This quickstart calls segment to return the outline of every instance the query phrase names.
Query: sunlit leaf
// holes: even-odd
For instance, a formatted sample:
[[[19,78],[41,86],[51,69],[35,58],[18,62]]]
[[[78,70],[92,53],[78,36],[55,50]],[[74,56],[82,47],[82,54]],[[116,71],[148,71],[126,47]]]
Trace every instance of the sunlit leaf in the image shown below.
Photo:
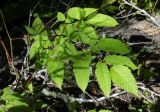
[[[96,70],[95,74],[96,72],[96,77],[99,85],[101,89],[105,95],[105,96],[109,96],[111,89],[111,81],[109,73],[109,70],[105,63],[99,62],[98,62],[96,66]]]
[[[97,12],[98,9],[92,8],[85,8],[83,9],[84,13],[84,17],[86,17],[96,12]]]
[[[73,33],[75,34],[71,35],[74,36],[72,37],[78,41],[82,42],[82,43],[90,45],[92,42],[93,41],[96,39],[98,39],[98,37],[95,30],[92,26],[89,26],[85,24],[81,24],[83,25],[78,25],[77,27],[77,31]]]
[[[110,52],[113,52],[121,54],[126,54],[130,52],[130,50],[128,46],[124,43],[117,39],[107,38],[108,39],[104,38],[106,39],[100,39],[97,43],[97,47],[102,50]]]
[[[54,61],[49,61],[48,63],[47,70],[49,74],[49,75],[51,78],[60,89],[61,87],[63,82],[64,74],[64,63],[59,60],[52,60]]]
[[[114,26],[118,25],[117,21],[113,18],[107,15],[101,14],[95,14],[95,15],[88,19],[86,22],[89,24],[100,27],[116,27]]]
[[[83,16],[84,18],[84,13],[82,9],[79,7],[72,7],[74,8],[70,8],[68,11],[67,16],[70,18],[80,20]]]
[[[3,90],[4,94],[0,97],[6,101],[6,103],[5,107],[8,111],[12,112],[16,111],[20,111],[20,110],[24,112],[32,111],[32,110],[29,106],[27,101],[22,95],[12,91],[11,90],[8,86],[8,88],[6,88]]]
[[[129,68],[125,66],[121,65],[115,65],[111,67],[110,72],[112,81],[118,86],[127,91],[134,94],[134,95],[138,95],[138,87],[137,87],[135,79],[132,74]]]
[[[35,30],[36,34],[42,34],[47,36],[48,35],[46,29],[45,31],[45,27],[42,21],[39,17],[37,17],[32,24],[32,28]]]
[[[107,64],[116,65],[125,65],[129,67],[134,70],[138,68],[137,67],[128,57],[124,56],[112,55],[108,55],[110,56],[107,56],[103,59],[105,60]]]
[[[78,59],[74,61],[73,68],[74,73],[75,75],[76,81],[78,85],[81,89],[83,92],[84,92],[87,86],[89,81],[90,71],[90,67],[91,55],[82,55],[82,56],[78,58]]]
[[[59,21],[65,21],[65,15],[63,13],[59,12],[58,11],[57,18]]]
[[[64,50],[65,50],[65,55],[70,56],[68,58],[72,57],[73,55],[73,57],[77,55],[78,53],[74,45],[75,44],[70,43],[66,43],[65,46],[66,46]]]
[[[29,51],[29,58],[32,59],[36,54],[37,53],[39,52],[40,45],[39,41],[34,41],[36,42],[33,42]]]
[[[68,24],[64,26],[64,31],[65,37],[66,35],[69,39],[73,33],[75,29],[74,29],[72,24]]]

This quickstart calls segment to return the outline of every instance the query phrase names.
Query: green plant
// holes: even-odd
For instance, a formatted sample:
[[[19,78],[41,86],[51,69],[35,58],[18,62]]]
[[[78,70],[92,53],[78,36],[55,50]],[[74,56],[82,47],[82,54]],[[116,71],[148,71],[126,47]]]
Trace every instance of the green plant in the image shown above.
[[[27,100],[24,96],[25,95],[21,95],[16,92],[14,92],[9,88],[11,87],[6,87],[8,88],[3,89],[3,91],[1,91],[1,95],[0,100],[1,104],[0,102],[0,112],[6,112],[4,111],[15,112],[20,111],[20,110],[24,112],[33,112],[32,108],[30,107]]]
[[[130,70],[138,69],[129,58],[123,55],[130,53],[130,48],[127,47],[127,45],[119,40],[111,38],[103,38],[98,35],[95,29],[98,27],[113,27],[118,24],[116,20],[110,16],[99,13],[97,9],[91,8],[83,8],[75,7],[69,9],[66,15],[60,12],[57,13],[57,18],[60,24],[58,29],[55,30],[55,36],[52,42],[48,37],[48,34],[43,23],[39,17],[35,19],[31,27],[25,27],[30,35],[31,46],[29,54],[31,59],[36,59],[36,70],[40,69],[43,65],[46,67],[50,77],[60,89],[64,78],[69,74],[66,74],[66,66],[69,66],[73,68],[73,72],[78,86],[80,87],[83,92],[85,91],[89,81],[90,75],[93,75],[94,73],[90,73],[94,65],[95,69],[95,75],[99,85],[105,96],[109,96],[111,88],[111,80],[115,84],[128,91],[136,95],[138,94],[138,90],[136,84],[136,82]]]

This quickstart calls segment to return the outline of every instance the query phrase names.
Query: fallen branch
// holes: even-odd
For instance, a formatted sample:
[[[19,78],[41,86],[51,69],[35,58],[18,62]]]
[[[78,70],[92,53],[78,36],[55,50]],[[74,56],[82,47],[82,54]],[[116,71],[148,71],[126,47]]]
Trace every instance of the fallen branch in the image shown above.
[[[150,19],[153,23],[159,27],[160,27],[160,24],[153,18],[155,17],[153,17],[145,11],[146,10],[141,9],[135,5],[131,2],[125,1],[127,0],[122,0],[124,3],[134,8],[139,11],[144,15],[150,18]]]

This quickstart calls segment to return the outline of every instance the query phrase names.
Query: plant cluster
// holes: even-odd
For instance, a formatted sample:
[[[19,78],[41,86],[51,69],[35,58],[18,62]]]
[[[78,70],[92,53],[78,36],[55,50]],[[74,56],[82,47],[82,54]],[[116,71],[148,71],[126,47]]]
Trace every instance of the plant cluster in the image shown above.
[[[38,17],[34,20],[31,27],[26,26],[26,30],[28,31],[30,39],[31,44],[30,48],[29,55],[30,60],[35,60],[35,67],[36,71],[40,70],[44,66],[47,70],[50,78],[56,85],[59,89],[63,89],[62,87],[64,80],[70,76],[74,75],[77,84],[80,89],[85,92],[91,77],[95,77],[98,83],[100,88],[103,92],[106,97],[109,97],[111,90],[112,83],[129,92],[137,96],[138,96],[138,90],[135,79],[131,71],[137,69],[137,67],[127,56],[130,52],[130,48],[126,44],[121,41],[117,39],[104,37],[103,39],[96,31],[96,28],[101,27],[114,27],[118,25],[117,21],[113,18],[107,15],[99,13],[97,9],[93,8],[86,8],[74,7],[69,9],[66,15],[58,11],[57,19],[59,23],[57,28],[54,33],[46,29],[42,20]],[[26,94],[17,96],[14,94],[8,94],[9,98],[9,102],[6,102],[2,105],[7,105],[6,107],[1,105],[2,109],[9,109],[16,106],[15,101],[18,106],[22,106],[28,107],[28,102],[21,99],[25,99]],[[49,36],[50,33],[53,33],[51,39]],[[30,90],[33,92],[32,84]]]
[[[130,69],[135,70],[137,68],[127,56],[121,56],[130,52],[130,49],[125,44],[119,40],[111,38],[103,38],[97,35],[95,27],[113,27],[118,24],[115,19],[107,15],[99,13],[97,9],[91,8],[83,8],[75,7],[68,10],[66,17],[63,13],[59,12],[57,15],[57,19],[61,22],[59,28],[55,30],[55,34],[54,41],[49,40],[47,32],[44,27],[43,23],[38,16],[33,23],[31,28],[26,27],[30,35],[32,43],[30,51],[30,59],[36,58],[36,68],[44,66],[46,67],[50,77],[56,84],[60,89],[63,82],[65,71],[65,65],[71,66],[73,68],[73,72],[77,83],[80,88],[84,92],[88,84],[90,75],[93,75],[92,70],[92,66],[96,65],[95,75],[100,87],[106,96],[110,96],[109,95],[111,88],[111,80],[117,85],[126,90],[136,95],[138,94],[137,85],[136,87],[136,82],[132,74]],[[98,58],[97,54],[98,55],[105,55]],[[111,55],[107,55],[108,52]]]

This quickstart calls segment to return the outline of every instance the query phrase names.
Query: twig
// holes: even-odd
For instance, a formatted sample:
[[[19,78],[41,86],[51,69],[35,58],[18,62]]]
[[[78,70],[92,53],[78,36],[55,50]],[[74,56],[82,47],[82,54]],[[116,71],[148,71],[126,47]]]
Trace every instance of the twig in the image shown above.
[[[32,16],[34,11],[41,1],[42,0],[39,0],[33,8],[33,10],[30,10],[28,23],[28,25],[29,27],[31,22],[31,18]]]
[[[133,43],[127,42],[126,41],[127,45],[131,46],[138,45],[148,45],[152,43],[150,42],[141,42]]]
[[[156,6],[159,1],[160,0],[156,0],[156,1],[153,7],[152,12],[153,12]]]
[[[138,86],[138,88],[143,90],[149,92],[149,93],[154,95],[160,97],[160,94],[156,93],[157,92],[151,91],[151,90],[146,88],[142,86]]]
[[[66,100],[69,101],[73,102],[86,103],[92,103],[96,101],[97,102],[98,101],[99,102],[105,100],[109,98],[112,98],[126,93],[128,92],[124,91],[117,93],[114,94],[109,96],[108,98],[106,97],[102,97],[95,99],[91,99],[77,98],[72,97],[61,93],[55,93],[54,91],[50,91],[46,89],[44,89],[43,88],[42,93],[46,96],[57,98],[61,98],[64,99],[65,102]]]
[[[2,40],[1,41],[1,36],[0,38],[0,42],[2,46],[3,47],[7,58],[8,64],[12,63],[11,62],[11,59],[5,46]]]
[[[127,0],[122,0],[124,3],[136,9],[142,13],[144,15],[150,18],[153,23],[159,27],[160,27],[160,24],[149,14],[144,10],[141,9],[135,5],[131,2],[125,1]]]
[[[4,18],[3,14],[0,8],[0,11],[3,23],[7,34],[9,39],[10,45],[11,55],[10,60],[13,64],[13,51],[12,44],[12,40],[7,28]]]
[[[144,95],[143,94],[139,92],[139,95],[144,98],[147,102],[154,103]]]

